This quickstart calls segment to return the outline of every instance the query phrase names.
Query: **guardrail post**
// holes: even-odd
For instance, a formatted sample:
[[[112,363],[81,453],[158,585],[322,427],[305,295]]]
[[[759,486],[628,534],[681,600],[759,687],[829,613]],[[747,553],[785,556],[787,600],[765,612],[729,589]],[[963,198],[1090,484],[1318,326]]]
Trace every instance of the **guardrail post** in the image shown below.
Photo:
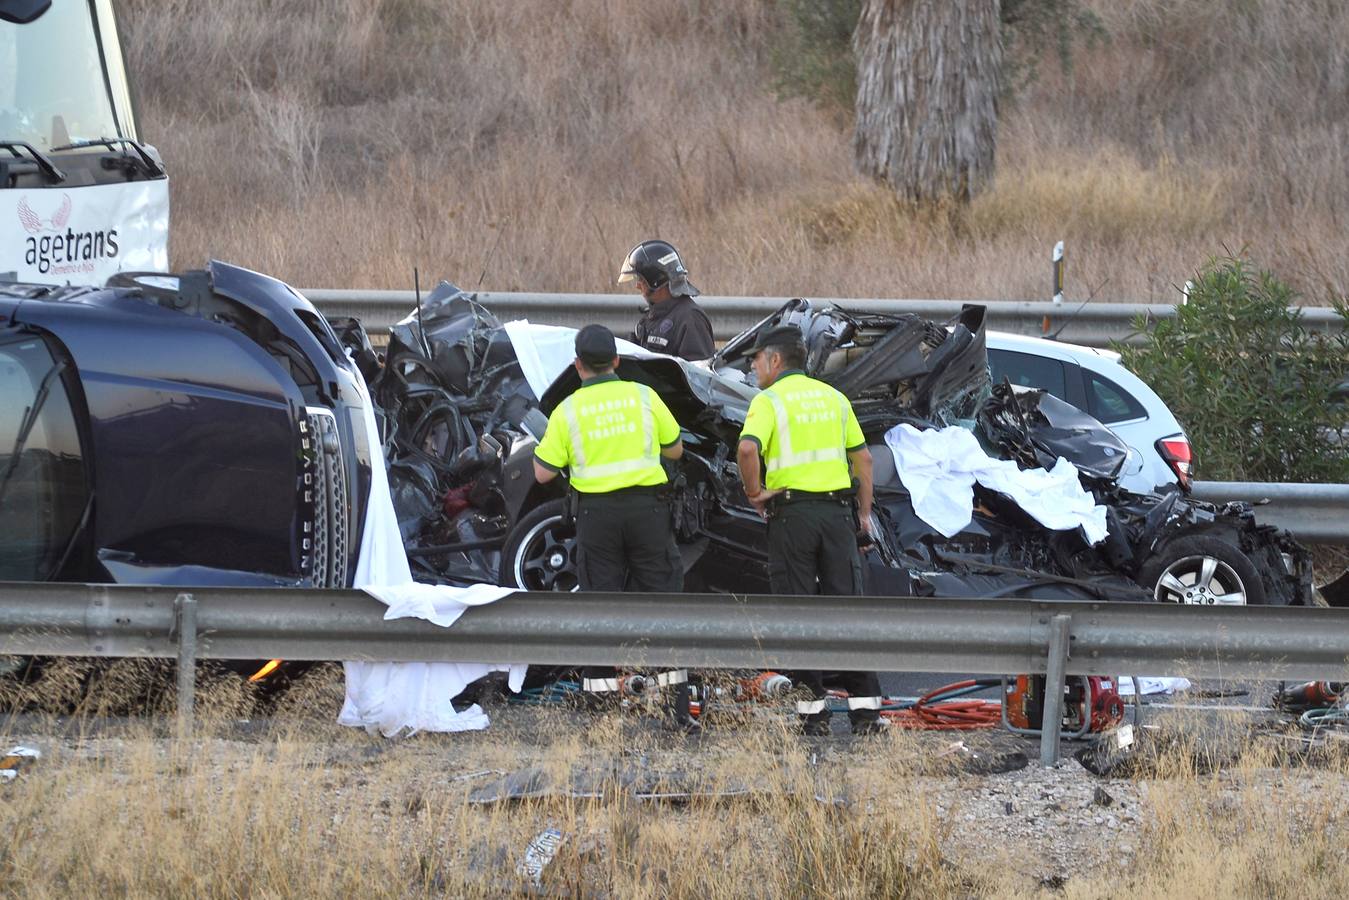
[[[177,673],[177,691],[178,733],[181,738],[191,737],[194,725],[194,713],[197,642],[197,608],[194,596],[189,593],[180,593],[175,599],[175,624],[178,640]]]
[[[1065,672],[1069,648],[1069,630],[1071,615],[1055,615],[1050,620],[1050,635],[1041,734],[1041,750],[1040,759],[1042,767],[1052,767],[1058,762],[1063,713],[1063,701],[1066,683]]]

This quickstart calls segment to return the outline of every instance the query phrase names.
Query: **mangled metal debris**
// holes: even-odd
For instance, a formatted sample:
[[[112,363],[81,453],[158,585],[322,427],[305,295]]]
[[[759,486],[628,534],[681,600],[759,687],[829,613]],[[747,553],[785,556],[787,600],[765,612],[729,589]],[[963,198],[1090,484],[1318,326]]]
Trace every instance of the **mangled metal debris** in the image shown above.
[[[523,858],[516,867],[516,874],[524,878],[535,887],[542,887],[544,872],[567,837],[565,833],[556,828],[551,827],[543,830],[530,841]]]
[[[735,444],[756,385],[745,354],[760,329],[786,323],[800,327],[808,346],[806,371],[848,394],[877,459],[875,512],[880,539],[866,560],[868,592],[901,596],[981,596],[1231,603],[1307,604],[1311,596],[1310,557],[1288,534],[1256,523],[1249,504],[1203,504],[1175,488],[1140,495],[1122,489],[1116,481],[1128,450],[1105,425],[1043,392],[989,383],[983,307],[969,306],[948,325],[909,315],[856,314],[796,299],[725,345],[706,365],[620,349],[619,376],[649,384],[661,395],[684,429],[685,456],[671,471],[670,493],[689,591],[767,591],[764,522],[744,497],[735,467]],[[381,366],[356,322],[332,322],[362,368],[385,420],[391,486],[408,553],[420,580],[454,583],[496,582],[536,590],[576,589],[576,541],[560,484],[536,485],[532,476],[532,453],[551,409],[578,385],[564,330],[501,323],[471,295],[442,282],[416,313],[394,327]],[[948,538],[919,517],[895,466],[885,466],[885,432],[902,422],[921,430],[957,425],[969,428],[988,454],[1031,470],[1064,458],[1075,466],[1083,489],[1106,510],[1106,538],[1091,544],[1080,529],[1054,530],[1039,524],[1006,495],[977,485],[970,525]],[[1211,583],[1197,567],[1215,559],[1220,577]]]

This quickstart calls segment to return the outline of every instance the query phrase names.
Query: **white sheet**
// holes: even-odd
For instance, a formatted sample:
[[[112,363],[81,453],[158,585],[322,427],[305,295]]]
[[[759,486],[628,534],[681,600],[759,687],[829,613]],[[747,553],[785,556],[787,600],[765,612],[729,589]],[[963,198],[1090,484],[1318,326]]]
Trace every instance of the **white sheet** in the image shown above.
[[[537,398],[541,396],[552,383],[575,359],[575,337],[578,329],[562,326],[534,324],[524,320],[515,320],[503,326],[511,341],[525,378]],[[619,355],[658,359],[660,355],[620,338],[616,340]]]
[[[1189,679],[1182,677],[1153,677],[1137,676],[1139,693],[1143,695],[1164,694],[1170,694],[1187,690],[1191,688],[1192,684]],[[1117,678],[1118,693],[1122,696],[1132,696],[1134,692],[1133,680],[1128,677],[1121,676]]]
[[[946,537],[952,537],[971,523],[974,482],[1011,497],[1018,506],[1046,527],[1057,531],[1081,527],[1089,543],[1095,544],[1106,536],[1106,512],[1080,484],[1075,465],[1060,457],[1052,469],[1019,470],[1015,462],[988,457],[972,433],[958,426],[922,431],[902,423],[885,433],[885,442],[893,453],[898,476],[911,496],[916,514]]]
[[[488,716],[476,705],[457,713],[449,701],[472,681],[492,671],[508,671],[511,690],[519,690],[527,667],[482,664],[345,662],[346,697],[338,722],[391,736],[401,732],[478,730],[488,727]],[[514,589],[483,585],[461,588],[417,584],[412,580],[389,492],[385,467],[374,465],[371,492],[354,583],[389,606],[384,618],[420,617],[448,628],[468,607],[495,601]],[[518,321],[504,324],[525,377],[536,396],[540,396],[575,359],[574,342],[577,329]],[[365,423],[370,447],[380,446],[372,405],[367,394]],[[660,356],[619,338],[618,353],[646,358]]]
[[[349,662],[344,663],[347,695],[337,721],[391,737],[403,732],[480,730],[488,727],[489,718],[477,704],[457,713],[449,701],[471,682],[493,671],[508,671],[511,690],[519,691],[527,666],[507,666],[472,663]],[[381,452],[373,452],[371,486],[354,583],[389,606],[384,618],[419,617],[448,628],[470,606],[486,604],[510,593],[513,589],[482,585],[463,588],[417,584],[413,582],[395,515]],[[371,448],[381,447],[371,400],[358,379],[364,401],[367,438]]]

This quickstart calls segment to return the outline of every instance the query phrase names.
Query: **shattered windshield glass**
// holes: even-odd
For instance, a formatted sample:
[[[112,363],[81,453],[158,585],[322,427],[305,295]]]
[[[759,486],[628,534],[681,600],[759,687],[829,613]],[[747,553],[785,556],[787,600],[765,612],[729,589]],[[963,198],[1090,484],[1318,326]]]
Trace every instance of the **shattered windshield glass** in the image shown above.
[[[102,137],[124,136],[115,115],[109,76],[105,77],[103,57],[92,19],[92,8],[83,0],[55,0],[49,10],[32,23],[21,25],[0,21],[0,140],[23,141],[42,151],[76,141]]]

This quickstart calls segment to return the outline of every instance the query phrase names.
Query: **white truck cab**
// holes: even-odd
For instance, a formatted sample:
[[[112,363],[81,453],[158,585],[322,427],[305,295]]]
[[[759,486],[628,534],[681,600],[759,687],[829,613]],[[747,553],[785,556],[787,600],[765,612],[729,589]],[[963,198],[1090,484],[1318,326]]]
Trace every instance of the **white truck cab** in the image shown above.
[[[0,280],[48,284],[101,284],[118,271],[162,271],[168,268],[168,177],[156,150],[141,143],[111,0],[0,0]]]

